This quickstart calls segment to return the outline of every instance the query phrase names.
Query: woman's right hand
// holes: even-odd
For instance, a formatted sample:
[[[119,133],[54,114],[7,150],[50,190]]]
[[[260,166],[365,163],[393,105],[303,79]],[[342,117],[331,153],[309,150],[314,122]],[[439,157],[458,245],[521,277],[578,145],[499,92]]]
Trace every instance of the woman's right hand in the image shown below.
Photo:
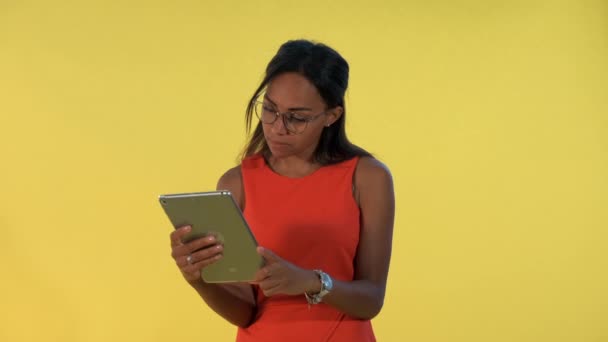
[[[185,279],[192,285],[202,282],[201,274],[201,270],[211,264],[219,260],[222,256],[223,246],[217,242],[214,236],[209,236],[193,240],[185,244],[182,240],[185,235],[191,231],[191,226],[183,226],[173,231],[170,235],[172,252],[172,256]]]

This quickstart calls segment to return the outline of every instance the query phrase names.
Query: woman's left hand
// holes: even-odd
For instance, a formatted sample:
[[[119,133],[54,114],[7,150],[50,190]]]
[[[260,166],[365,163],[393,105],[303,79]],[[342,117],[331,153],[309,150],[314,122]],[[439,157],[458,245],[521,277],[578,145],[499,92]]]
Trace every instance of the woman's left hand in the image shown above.
[[[317,275],[314,271],[300,268],[281,258],[270,250],[263,247],[258,247],[257,251],[266,261],[266,265],[256,272],[255,279],[249,283],[258,285],[263,292],[265,296],[269,297],[277,294],[296,295],[303,294],[304,292],[313,293],[319,292],[321,287],[320,281]]]

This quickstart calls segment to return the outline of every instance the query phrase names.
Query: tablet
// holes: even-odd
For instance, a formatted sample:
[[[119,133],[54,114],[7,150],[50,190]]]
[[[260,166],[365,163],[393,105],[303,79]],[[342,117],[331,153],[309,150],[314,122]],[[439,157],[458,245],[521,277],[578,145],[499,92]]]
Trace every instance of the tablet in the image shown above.
[[[253,280],[256,272],[263,264],[263,258],[256,252],[257,242],[234,199],[229,191],[215,191],[211,192],[205,192],[159,195],[159,201],[175,229],[188,224],[192,227],[192,231],[185,236],[183,241],[187,242],[209,235],[213,235],[224,245],[223,258],[202,269],[201,276],[205,282],[212,283],[244,282]]]

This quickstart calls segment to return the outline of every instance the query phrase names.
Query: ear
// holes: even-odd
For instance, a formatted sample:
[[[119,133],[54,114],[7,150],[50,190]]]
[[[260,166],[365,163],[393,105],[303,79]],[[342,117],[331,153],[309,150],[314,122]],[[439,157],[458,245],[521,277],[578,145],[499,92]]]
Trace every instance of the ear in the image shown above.
[[[325,122],[325,127],[329,127],[330,126],[340,118],[344,111],[342,106],[337,106],[328,111],[327,114]]]

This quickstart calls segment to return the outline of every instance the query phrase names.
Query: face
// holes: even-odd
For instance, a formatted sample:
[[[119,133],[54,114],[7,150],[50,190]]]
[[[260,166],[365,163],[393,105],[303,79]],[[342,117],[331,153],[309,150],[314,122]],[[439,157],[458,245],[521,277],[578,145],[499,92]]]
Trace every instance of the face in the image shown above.
[[[293,155],[304,156],[313,153],[317,145],[323,130],[326,126],[334,123],[342,113],[342,107],[327,109],[324,101],[313,84],[304,77],[296,73],[284,73],[277,76],[268,84],[265,96],[261,100],[268,112],[293,113],[284,118],[283,114],[270,124],[262,124],[264,135],[273,157],[285,157]],[[293,133],[285,125],[285,120],[299,126],[306,120],[302,133]]]

